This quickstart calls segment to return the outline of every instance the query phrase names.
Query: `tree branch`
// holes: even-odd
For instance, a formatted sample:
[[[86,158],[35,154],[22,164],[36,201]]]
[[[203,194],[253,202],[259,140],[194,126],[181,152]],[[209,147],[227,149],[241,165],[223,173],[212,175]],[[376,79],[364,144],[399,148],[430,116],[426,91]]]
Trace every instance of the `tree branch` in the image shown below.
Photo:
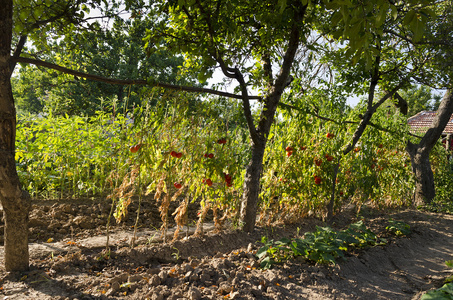
[[[15,58],[19,57],[25,45],[27,39],[27,35],[21,35],[15,49],[13,54],[12,57]],[[10,78],[16,66],[16,62],[10,61]]]
[[[238,99],[243,99],[242,95],[238,95],[226,92],[219,91],[212,89],[178,85],[168,84],[169,83],[154,82],[146,80],[140,79],[117,79],[105,77],[97,75],[89,74],[82,72],[73,70],[51,63],[40,60],[30,58],[20,57],[11,57],[11,60],[16,63],[24,63],[31,64],[44,67],[79,77],[92,80],[111,84],[122,85],[146,85],[168,89],[184,91],[191,92],[204,93],[221,96],[229,98]],[[263,98],[259,96],[249,96],[248,98],[251,100],[260,100]]]
[[[338,125],[347,124],[358,124],[361,122],[357,121],[340,121],[319,115],[319,114],[312,111],[306,110],[301,109],[292,105],[280,102],[279,105],[280,106],[285,109],[292,109],[306,113],[315,117],[319,119],[323,120],[327,122],[331,122]],[[399,135],[400,133],[383,127],[370,121],[369,121],[368,125],[377,129],[381,131],[389,133],[395,135]],[[410,132],[406,132],[407,135],[418,138],[422,138],[421,136],[414,134]]]

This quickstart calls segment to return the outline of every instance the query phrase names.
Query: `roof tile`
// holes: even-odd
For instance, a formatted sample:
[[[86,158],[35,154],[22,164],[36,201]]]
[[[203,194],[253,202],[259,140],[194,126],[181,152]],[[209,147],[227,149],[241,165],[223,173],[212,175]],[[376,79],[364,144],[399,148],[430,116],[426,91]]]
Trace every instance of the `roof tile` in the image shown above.
[[[430,128],[432,122],[437,112],[433,111],[422,111],[412,117],[411,116],[408,120],[408,124],[411,128],[411,131],[415,133],[425,132],[428,128]],[[443,134],[453,134],[453,115],[452,115],[446,127],[443,132]]]

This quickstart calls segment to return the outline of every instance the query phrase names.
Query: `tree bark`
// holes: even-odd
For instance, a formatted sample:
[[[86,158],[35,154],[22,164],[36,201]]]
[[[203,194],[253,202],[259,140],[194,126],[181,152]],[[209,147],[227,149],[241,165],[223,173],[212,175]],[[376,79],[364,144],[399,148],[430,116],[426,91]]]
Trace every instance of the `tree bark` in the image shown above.
[[[248,127],[252,138],[252,158],[246,170],[244,181],[244,191],[241,206],[241,215],[242,229],[247,232],[253,231],[255,226],[257,210],[259,198],[260,184],[263,161],[265,149],[268,137],[274,118],[276,110],[284,90],[288,85],[292,65],[299,45],[300,33],[296,23],[291,30],[291,34],[280,71],[273,85],[271,86],[269,94],[264,100],[264,106],[260,116],[260,120],[257,129]],[[306,6],[303,6],[300,17],[302,19],[305,13]],[[273,82],[272,78],[268,78],[269,83]],[[244,82],[241,87],[245,89]]]
[[[406,149],[410,157],[413,171],[415,178],[415,189],[413,203],[416,206],[430,203],[435,198],[435,191],[434,178],[430,163],[429,156],[432,149],[437,141],[441,136],[443,131],[448,123],[453,112],[453,94],[450,88],[445,94],[440,104],[439,109],[430,127],[417,145],[409,141],[407,144]]]
[[[29,265],[28,242],[28,216],[31,205],[30,196],[24,191],[22,191],[18,175],[16,169],[15,158],[16,115],[10,79],[11,72],[10,65],[11,38],[12,36],[12,22],[13,0],[0,0],[0,199],[4,212],[5,227],[4,231],[5,267],[7,271],[23,271],[28,269]]]
[[[262,166],[266,142],[265,140],[260,140],[258,143],[252,142],[252,157],[250,162],[246,169],[246,172],[244,180],[244,188],[241,206],[241,211],[240,213],[242,225],[242,229],[247,232],[252,232],[255,226],[260,187],[260,182],[262,170]]]

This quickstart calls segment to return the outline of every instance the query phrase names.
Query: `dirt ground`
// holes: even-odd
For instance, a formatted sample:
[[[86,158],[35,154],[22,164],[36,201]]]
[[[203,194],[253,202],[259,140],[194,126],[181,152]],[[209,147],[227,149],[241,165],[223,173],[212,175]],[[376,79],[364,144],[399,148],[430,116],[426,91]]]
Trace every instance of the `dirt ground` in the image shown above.
[[[19,274],[8,274],[0,268],[0,299],[220,299],[419,299],[426,290],[440,287],[446,277],[453,273],[443,262],[453,259],[453,216],[411,210],[389,211],[383,212],[363,208],[359,214],[352,211],[346,211],[334,220],[333,228],[340,229],[360,219],[374,232],[387,238],[389,244],[355,251],[346,255],[346,259],[334,266],[316,265],[302,259],[298,259],[277,265],[270,270],[261,270],[255,254],[262,245],[260,241],[263,236],[275,239],[282,237],[295,237],[324,224],[317,219],[303,219],[297,224],[268,227],[259,227],[252,233],[244,233],[230,228],[216,233],[212,224],[206,223],[203,237],[190,236],[195,226],[182,230],[181,239],[173,243],[164,243],[157,229],[160,225],[157,208],[145,201],[142,207],[135,248],[130,247],[135,216],[131,214],[125,224],[112,226],[109,237],[110,253],[105,251],[106,239],[105,225],[111,207],[107,201],[78,200],[65,202],[35,201],[30,217],[30,271]],[[405,237],[390,237],[385,229],[390,218],[410,224],[412,234]],[[194,220],[197,212],[195,207],[190,209],[189,217]],[[0,247],[0,265],[3,266],[3,247]],[[170,240],[173,233],[170,229],[168,235]]]

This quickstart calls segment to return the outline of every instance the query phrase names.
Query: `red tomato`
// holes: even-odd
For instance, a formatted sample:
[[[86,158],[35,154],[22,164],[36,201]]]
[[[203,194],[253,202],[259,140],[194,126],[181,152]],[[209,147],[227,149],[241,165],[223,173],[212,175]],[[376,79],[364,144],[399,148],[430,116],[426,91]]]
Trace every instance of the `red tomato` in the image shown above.
[[[307,149],[307,147],[305,146],[301,146],[300,149],[301,150],[303,151]]]
[[[213,184],[211,179],[206,179],[206,183],[209,187],[213,185],[211,184]]]
[[[327,133],[326,135],[327,139],[328,137],[329,139],[334,137],[334,134],[331,133]]]
[[[317,166],[320,166],[322,164],[322,160],[320,159],[315,159],[314,161]]]
[[[207,157],[212,159],[213,157],[214,159],[214,154],[213,153],[209,153]]]
[[[294,152],[290,151],[286,153],[288,154],[287,155],[288,157],[292,155],[293,153]]]
[[[141,147],[141,144],[136,144],[138,145],[132,146],[131,145],[130,150],[132,153],[136,153]]]
[[[170,154],[172,157],[176,157],[177,156],[177,152],[173,151],[171,151]]]
[[[293,148],[289,146],[288,146],[284,149],[288,152],[292,152],[293,150]]]
[[[331,161],[335,158],[333,157],[329,155],[328,155],[326,159],[326,160],[330,162]]]
[[[314,183],[318,185],[321,184],[322,180],[320,177],[316,176],[315,175],[314,181],[316,182]]]
[[[175,156],[177,158],[181,158],[183,154],[181,153],[176,153]]]
[[[179,189],[183,186],[179,183],[175,182],[174,185],[174,187],[177,189]]]

